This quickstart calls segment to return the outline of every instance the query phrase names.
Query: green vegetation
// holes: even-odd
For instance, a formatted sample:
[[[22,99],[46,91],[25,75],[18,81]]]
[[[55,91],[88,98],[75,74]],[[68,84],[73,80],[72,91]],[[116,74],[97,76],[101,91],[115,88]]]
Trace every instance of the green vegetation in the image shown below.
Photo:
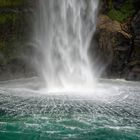
[[[25,0],[0,0],[0,7],[5,7],[18,6],[23,5],[23,4]]]
[[[7,13],[7,8],[14,9],[24,5],[25,1],[26,0],[0,0],[0,8],[5,9],[5,11],[0,13],[0,65],[4,65],[10,61],[10,60],[15,58],[19,55],[18,51],[21,49],[21,45],[20,43],[23,37],[23,32],[22,27],[23,29],[23,23],[24,21],[22,13],[9,11]]]
[[[16,52],[18,49],[17,47],[16,49],[17,44],[19,40],[18,41],[19,36],[18,29],[17,30],[18,26],[18,25],[20,21],[20,15],[16,13],[1,13],[0,16],[0,54],[2,53],[5,58],[3,59],[1,59],[0,64],[4,64],[5,63],[12,58],[16,56]]]
[[[109,10],[108,15],[111,19],[116,20],[120,22],[126,21],[125,20],[133,15],[135,11],[133,3],[133,0],[126,0],[122,6],[118,9],[116,9],[114,8],[112,0],[110,0],[109,3]]]
[[[9,22],[13,24],[17,23],[16,22],[17,19],[18,21],[18,15],[15,13],[3,13],[5,14],[0,14],[0,26],[2,24],[9,23]]]
[[[18,54],[17,53],[20,47],[17,48],[17,45],[18,41],[16,40],[11,41],[10,39],[10,41],[0,40],[0,56],[2,52],[3,58],[0,59],[0,64],[4,65],[5,64],[9,62],[7,61],[11,61],[9,60],[16,58]]]

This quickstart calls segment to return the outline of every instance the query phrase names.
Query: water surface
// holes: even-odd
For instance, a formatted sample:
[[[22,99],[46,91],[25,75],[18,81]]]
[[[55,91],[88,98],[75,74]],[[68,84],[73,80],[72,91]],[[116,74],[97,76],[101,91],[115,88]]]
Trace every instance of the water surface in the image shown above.
[[[41,89],[36,86],[40,84],[36,78],[31,78],[33,79],[24,80],[1,82],[0,85],[0,140],[67,140],[140,140],[140,83],[129,82],[117,80],[116,81],[110,80],[101,80],[96,86],[95,90],[91,93],[85,92],[72,92],[68,91],[67,93],[47,93],[47,90]]]

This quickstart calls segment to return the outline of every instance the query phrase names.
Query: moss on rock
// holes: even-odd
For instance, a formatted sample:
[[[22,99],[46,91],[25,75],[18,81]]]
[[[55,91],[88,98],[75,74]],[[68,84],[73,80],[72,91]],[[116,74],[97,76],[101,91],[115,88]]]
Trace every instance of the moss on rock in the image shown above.
[[[0,65],[6,65],[10,60],[15,58],[19,56],[20,54],[20,50],[22,53],[22,47],[21,47],[23,43],[21,40],[24,40],[24,29],[25,23],[24,15],[23,13],[18,11],[16,12],[17,9],[22,7],[26,1],[27,0],[0,0],[0,7],[2,10],[2,12],[0,12]]]
[[[15,13],[3,13],[1,14],[0,15],[0,24],[5,24],[11,22],[9,23],[15,24],[19,17],[18,18],[19,15]]]
[[[127,0],[119,7],[121,8],[116,9],[115,6],[114,6],[112,1],[110,1],[109,6],[109,10],[107,14],[111,19],[116,20],[120,22],[122,22],[126,20],[128,18],[132,16],[135,12],[134,3],[133,5],[133,0]]]
[[[26,1],[24,0],[0,0],[0,7],[8,7],[15,6],[19,6],[24,5],[22,4]]]

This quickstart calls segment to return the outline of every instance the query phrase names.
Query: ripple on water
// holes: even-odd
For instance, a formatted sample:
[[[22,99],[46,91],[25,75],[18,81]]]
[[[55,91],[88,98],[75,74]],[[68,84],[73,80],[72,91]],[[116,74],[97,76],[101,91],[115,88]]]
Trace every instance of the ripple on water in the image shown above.
[[[98,85],[94,94],[86,95],[75,94],[70,95],[66,94],[54,95],[46,94],[48,95],[41,94],[36,91],[30,90],[23,88],[19,88],[0,86],[0,139],[9,140],[46,140],[44,139],[51,140],[69,140],[91,140],[96,139],[103,140],[107,139],[114,140],[140,140],[140,108],[139,110],[140,102],[140,86],[132,84],[132,86],[122,83],[120,87],[117,83],[110,84],[112,83],[104,83],[99,84],[100,89],[98,91]]]

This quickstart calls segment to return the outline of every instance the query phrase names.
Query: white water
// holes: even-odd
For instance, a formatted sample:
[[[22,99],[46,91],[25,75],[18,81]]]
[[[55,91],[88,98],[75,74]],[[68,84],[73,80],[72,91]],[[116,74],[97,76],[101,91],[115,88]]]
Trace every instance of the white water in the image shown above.
[[[37,10],[34,39],[36,40],[37,44],[38,55],[37,55],[35,60],[37,69],[40,75],[45,80],[46,86],[49,91],[59,91],[57,90],[63,91],[80,90],[80,91],[89,89],[93,88],[95,76],[89,59],[88,52],[89,47],[91,39],[95,31],[96,25],[96,17],[98,5],[98,0],[39,0],[38,3],[38,10]]]

